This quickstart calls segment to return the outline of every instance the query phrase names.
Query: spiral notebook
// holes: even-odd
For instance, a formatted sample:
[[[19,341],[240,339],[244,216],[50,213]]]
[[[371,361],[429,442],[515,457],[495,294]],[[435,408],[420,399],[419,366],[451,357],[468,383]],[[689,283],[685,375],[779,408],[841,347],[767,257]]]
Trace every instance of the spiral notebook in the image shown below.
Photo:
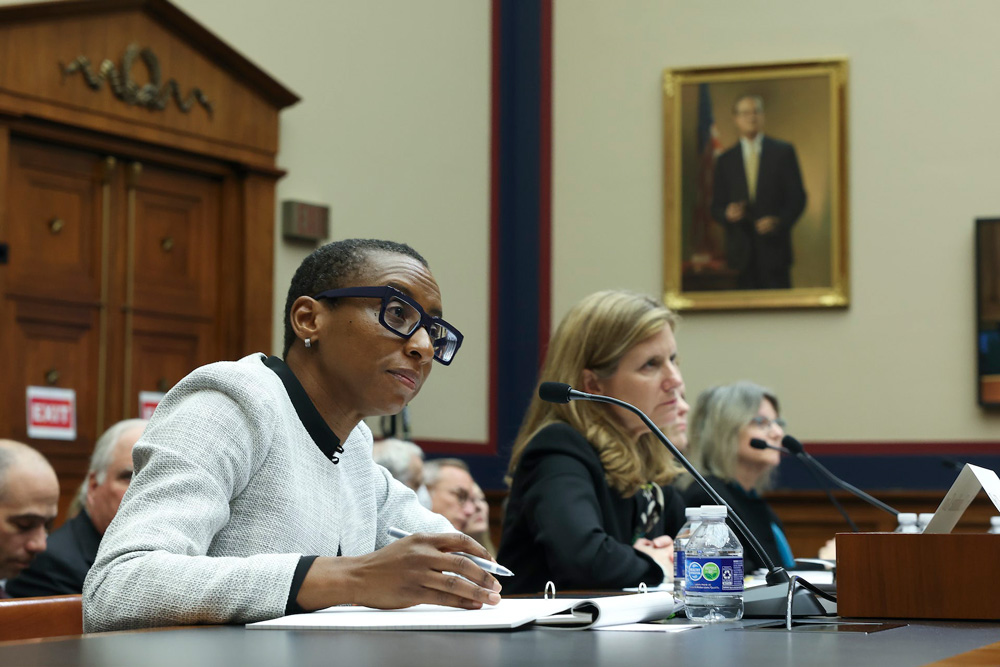
[[[466,610],[434,605],[421,605],[399,610],[383,610],[354,606],[332,607],[308,614],[299,614],[248,624],[246,629],[327,630],[484,630],[513,629],[530,625],[558,629],[587,629],[664,619],[674,612],[673,596],[668,591],[587,599],[574,598],[556,599],[503,599],[495,606],[474,610]]]

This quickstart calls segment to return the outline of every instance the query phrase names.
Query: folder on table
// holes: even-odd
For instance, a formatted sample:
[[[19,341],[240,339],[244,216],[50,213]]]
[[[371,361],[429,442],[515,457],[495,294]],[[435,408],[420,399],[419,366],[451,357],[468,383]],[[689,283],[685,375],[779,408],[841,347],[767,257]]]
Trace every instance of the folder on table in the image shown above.
[[[299,614],[248,624],[247,629],[342,630],[480,630],[513,629],[532,624],[547,628],[586,629],[664,619],[674,613],[673,593],[659,592],[588,599],[571,598],[559,599],[503,599],[495,606],[485,606],[478,610],[466,610],[434,605],[421,605],[399,610],[383,610],[354,606],[337,606],[306,614]]]

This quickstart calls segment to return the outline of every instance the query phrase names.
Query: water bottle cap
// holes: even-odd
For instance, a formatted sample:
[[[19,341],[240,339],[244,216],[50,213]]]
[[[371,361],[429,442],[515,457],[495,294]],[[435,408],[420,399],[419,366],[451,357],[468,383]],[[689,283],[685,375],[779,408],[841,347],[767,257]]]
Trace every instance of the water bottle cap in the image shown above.
[[[685,510],[685,517],[687,520],[700,519],[701,517],[701,507],[687,507]],[[1000,517],[996,518],[1000,519]]]
[[[995,516],[991,517],[990,522],[991,526],[1000,526],[1000,516]]]
[[[718,518],[727,518],[727,510],[726,506],[720,505],[702,505],[700,508],[700,515],[703,520]]]
[[[904,513],[902,512],[897,515],[897,519],[899,524],[908,523],[916,523],[917,519],[917,513]]]

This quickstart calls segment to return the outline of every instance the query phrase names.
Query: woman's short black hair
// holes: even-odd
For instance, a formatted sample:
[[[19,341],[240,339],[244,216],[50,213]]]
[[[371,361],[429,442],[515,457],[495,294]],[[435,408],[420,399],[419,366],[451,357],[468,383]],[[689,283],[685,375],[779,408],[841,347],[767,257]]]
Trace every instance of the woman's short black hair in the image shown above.
[[[284,314],[284,339],[283,356],[286,357],[296,337],[290,319],[292,306],[299,296],[311,296],[327,290],[351,286],[350,282],[358,277],[369,254],[380,251],[408,256],[420,262],[423,266],[428,267],[427,260],[407,244],[390,241],[373,239],[346,239],[321,246],[304,259],[293,276],[286,299]]]

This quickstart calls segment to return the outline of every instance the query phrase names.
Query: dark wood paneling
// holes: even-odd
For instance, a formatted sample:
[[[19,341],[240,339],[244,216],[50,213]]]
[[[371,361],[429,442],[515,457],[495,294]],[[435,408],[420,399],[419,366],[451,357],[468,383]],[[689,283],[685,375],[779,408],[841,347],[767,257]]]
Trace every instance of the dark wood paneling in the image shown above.
[[[0,72],[0,109],[163,145],[173,145],[189,151],[266,167],[271,166],[278,147],[278,110],[296,100],[293,94],[274,97],[257,85],[249,85],[244,72],[227,63],[212,60],[216,50],[200,48],[217,40],[202,28],[199,42],[171,29],[139,5],[112,13],[53,15],[46,21],[6,20],[2,8],[0,14]],[[171,98],[163,110],[153,110],[125,103],[114,95],[105,81],[99,90],[92,90],[79,72],[64,76],[60,68],[81,56],[88,58],[95,73],[104,59],[112,61],[121,72],[126,48],[132,44],[151,49],[157,59],[163,85],[174,78],[184,98],[196,87],[213,103],[211,113],[196,102],[188,112],[182,112]],[[136,57],[130,71],[131,79],[142,86],[152,78],[143,59]]]
[[[144,165],[135,185],[134,258],[134,308],[138,311],[174,314],[210,318],[215,315],[218,303],[218,252],[220,229],[220,183],[208,178]]]
[[[838,532],[848,532],[849,528],[822,492],[770,492],[765,498],[781,519],[794,554],[799,557],[815,557],[819,549]],[[863,532],[892,532],[897,524],[894,516],[844,492],[836,492],[835,496]],[[934,512],[947,491],[886,491],[874,494],[882,501],[902,512]],[[969,533],[984,533],[989,529],[990,517],[1000,513],[983,493],[972,502],[954,532]]]
[[[11,144],[7,191],[16,194],[7,201],[6,238],[10,246],[7,293],[95,303],[100,299],[102,198],[99,184],[100,158],[93,154],[16,139]]]
[[[5,419],[3,436],[29,443],[43,453],[53,465],[60,479],[60,509],[67,507],[81,479],[97,436],[97,399],[101,390],[98,385],[98,310],[94,307],[20,298],[6,298],[0,308],[0,327],[5,331],[4,344],[14,353],[6,354],[4,381],[0,383],[0,401]],[[77,437],[74,441],[27,439],[26,391],[27,386],[51,386],[76,390]],[[59,375],[50,383],[52,370]]]
[[[981,534],[858,534],[839,534],[837,541],[838,612],[844,617],[871,618],[985,620],[1000,620],[1000,580],[989,574],[1000,559],[1000,536]],[[946,572],[948,576],[928,576],[935,571]]]
[[[274,235],[275,177],[265,174],[251,173],[246,175],[243,181],[244,251],[244,285],[243,300],[244,354],[259,351],[270,353],[272,334],[272,299],[274,260],[273,239]],[[280,346],[280,341],[274,343]]]
[[[132,348],[134,358],[126,418],[139,416],[138,401],[138,391],[166,391],[195,368],[218,359],[211,323],[192,320],[183,320],[168,316],[138,315],[133,319]]]
[[[80,1],[0,8],[0,242],[10,243],[11,264],[0,267],[0,351],[9,362],[0,389],[0,436],[26,440],[25,385],[44,383],[44,372],[59,365],[60,385],[77,388],[79,438],[73,444],[28,440],[48,455],[61,479],[63,509],[79,484],[97,433],[115,421],[136,415],[138,391],[168,388],[195,367],[220,359],[234,359],[254,351],[271,351],[275,183],[283,174],[274,161],[278,143],[278,111],[298,98],[165,0],[128,0],[120,2]],[[175,78],[185,96],[197,85],[214,104],[211,114],[197,103],[186,113],[170,98],[162,111],[131,105],[113,95],[107,82],[93,91],[79,74],[63,75],[59,66],[85,55],[96,69],[106,57],[121,67],[125,49],[131,44],[152,48],[162,73],[161,84]],[[131,82],[142,85],[150,79],[148,67],[139,57],[132,65]],[[48,224],[56,216],[62,221],[57,234]]]

